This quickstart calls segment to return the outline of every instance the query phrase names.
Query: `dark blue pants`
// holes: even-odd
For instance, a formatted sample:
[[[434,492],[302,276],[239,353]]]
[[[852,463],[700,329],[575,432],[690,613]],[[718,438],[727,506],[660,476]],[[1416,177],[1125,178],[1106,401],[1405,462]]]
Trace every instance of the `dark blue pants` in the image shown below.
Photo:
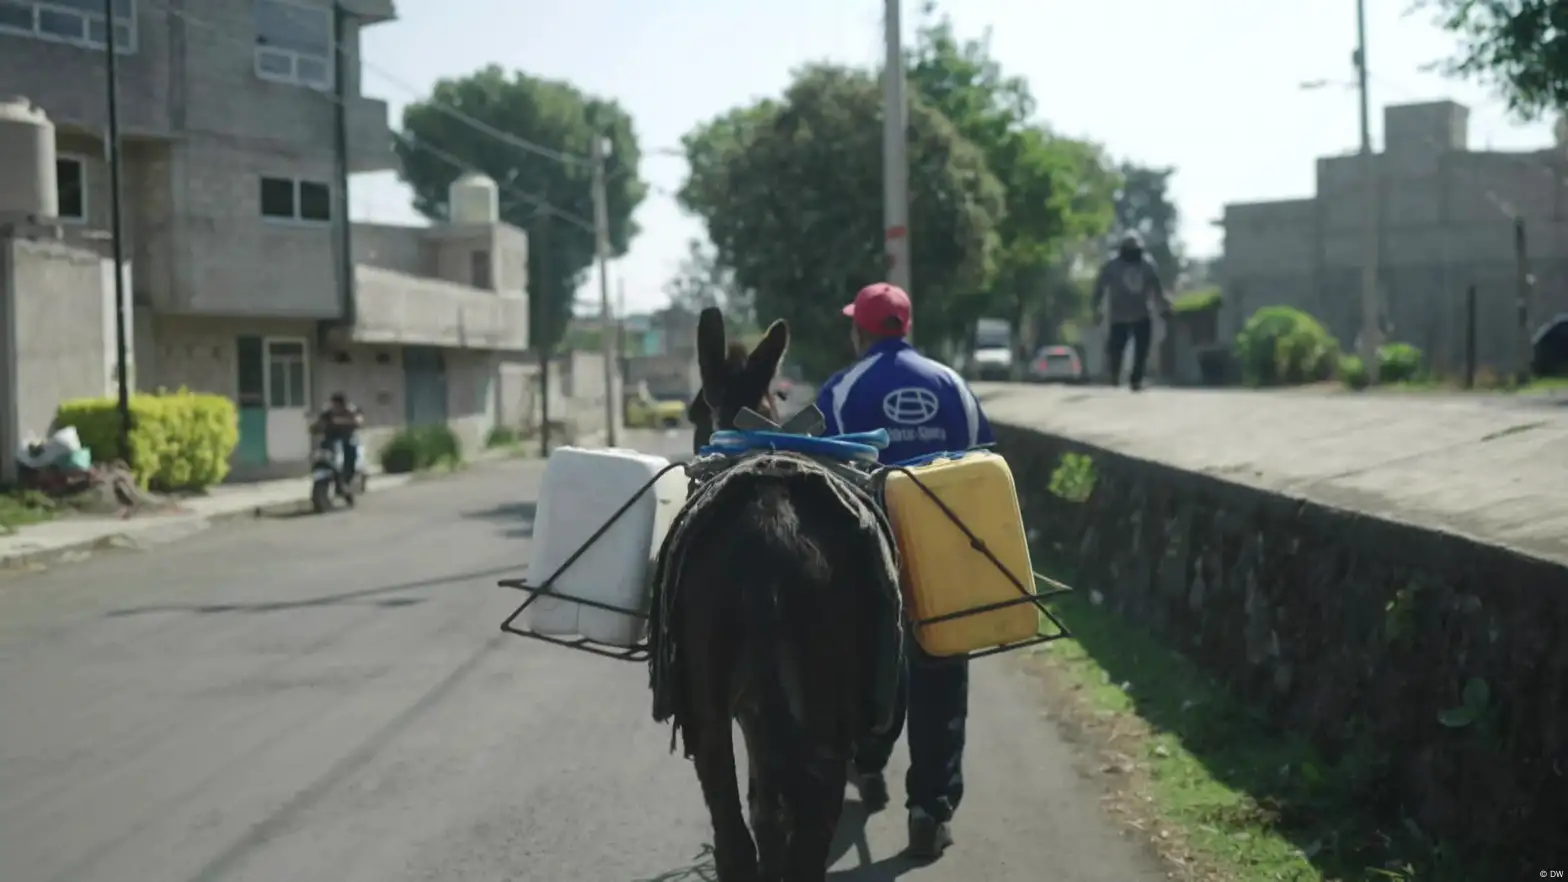
[[[906,644],[907,659],[900,682],[895,707],[895,722],[884,736],[865,739],[857,748],[855,766],[863,774],[883,772],[902,729],[907,725],[910,759],[905,785],[908,809],[918,808],[940,821],[950,821],[963,797],[962,755],[965,743],[969,673],[967,660],[953,661],[937,660],[925,655],[911,638]]]

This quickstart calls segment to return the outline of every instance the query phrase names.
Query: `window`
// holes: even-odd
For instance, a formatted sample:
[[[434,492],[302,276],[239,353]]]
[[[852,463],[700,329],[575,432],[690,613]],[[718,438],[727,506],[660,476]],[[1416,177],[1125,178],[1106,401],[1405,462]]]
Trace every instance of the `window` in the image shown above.
[[[106,42],[108,28],[103,14],[104,6],[102,0],[0,0],[0,32],[10,33],[90,48],[102,49]],[[136,34],[134,0],[114,0],[114,36],[116,49],[123,53],[134,52]]]
[[[477,250],[471,253],[471,284],[476,288],[487,290],[492,290],[491,253],[487,250]]]
[[[255,62],[257,75],[264,79],[325,89],[333,87],[333,21],[330,9],[316,6],[308,6],[286,0],[255,0],[256,47]]]
[[[331,203],[331,189],[326,183],[288,178],[263,177],[260,181],[260,204],[262,217],[270,219],[322,223],[330,222],[332,218]]]
[[[331,222],[331,189],[324,183],[308,181],[299,181],[299,219],[315,222]]]
[[[60,157],[56,159],[58,214],[60,219],[79,222],[87,220],[87,189],[85,163],[81,159],[72,157]]]
[[[306,351],[304,342],[282,339],[269,339],[266,344],[267,384],[268,407],[275,409],[304,409],[309,406],[306,393],[307,379]]]

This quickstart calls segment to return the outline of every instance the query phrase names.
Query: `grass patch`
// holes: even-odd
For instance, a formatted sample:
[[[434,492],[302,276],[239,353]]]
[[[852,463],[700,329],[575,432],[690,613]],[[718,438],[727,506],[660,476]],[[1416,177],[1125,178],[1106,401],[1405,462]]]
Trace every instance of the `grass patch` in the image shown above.
[[[1478,377],[1474,388],[1465,388],[1461,380],[1442,378],[1428,378],[1378,385],[1379,391],[1388,391],[1414,393],[1467,393],[1485,395],[1534,395],[1568,391],[1568,378],[1558,377],[1536,378],[1521,384],[1510,379],[1502,380],[1486,377]]]
[[[15,490],[0,493],[0,535],[12,534],[19,528],[52,520],[59,511],[59,504],[44,494],[33,490]]]
[[[1186,866],[1186,878],[1243,882],[1476,882],[1489,877],[1476,866],[1461,866],[1448,849],[1389,808],[1382,764],[1368,751],[1330,758],[1298,735],[1278,730],[1190,662],[1093,600],[1095,595],[1082,588],[1051,603],[1075,636],[1046,645],[1034,653],[1035,666],[1058,698],[1059,712],[1106,752],[1105,771],[1122,792],[1120,803],[1134,826],[1163,829],[1152,837],[1163,852]]]

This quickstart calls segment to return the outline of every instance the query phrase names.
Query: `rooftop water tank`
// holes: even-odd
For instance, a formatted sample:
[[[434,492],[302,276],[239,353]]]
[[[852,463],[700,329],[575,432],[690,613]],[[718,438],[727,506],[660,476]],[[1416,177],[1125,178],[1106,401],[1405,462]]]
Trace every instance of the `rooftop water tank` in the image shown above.
[[[450,222],[455,225],[487,225],[497,223],[499,218],[499,201],[497,183],[488,177],[477,173],[466,173],[455,181],[449,188]]]
[[[24,97],[0,98],[0,178],[0,217],[20,217],[55,218],[58,214],[55,131],[46,114]]]

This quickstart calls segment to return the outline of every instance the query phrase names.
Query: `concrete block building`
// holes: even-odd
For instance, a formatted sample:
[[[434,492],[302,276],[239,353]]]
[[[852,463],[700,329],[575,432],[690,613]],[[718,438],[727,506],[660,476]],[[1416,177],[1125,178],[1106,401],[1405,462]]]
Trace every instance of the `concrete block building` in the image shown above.
[[[140,389],[183,386],[233,397],[240,409],[241,439],[235,465],[240,474],[296,469],[309,455],[307,420],[335,389],[359,401],[376,435],[410,424],[446,422],[473,448],[496,422],[500,365],[527,343],[526,235],[497,221],[494,183],[471,177],[457,181],[452,222],[426,229],[347,224],[341,158],[350,174],[395,168],[386,102],[361,93],[359,51],[362,30],[396,18],[390,0],[116,0],[114,21],[105,22],[100,0],[8,0],[0,5],[0,94],[24,95],[52,120],[57,218],[47,219],[76,234],[110,229],[105,44],[111,33],[118,54],[124,236],[134,292],[136,375]],[[0,210],[25,207],[17,193],[0,192]]]
[[[1387,337],[1421,346],[1437,369],[1457,372],[1464,364],[1467,329],[1466,290],[1473,285],[1477,291],[1476,344],[1479,363],[1500,373],[1517,369],[1526,351],[1519,326],[1517,298],[1520,264],[1516,258],[1515,217],[1524,220],[1528,269],[1534,278],[1529,324],[1537,325],[1568,309],[1568,126],[1559,126],[1559,142],[1552,148],[1525,152],[1477,151],[1468,144],[1468,109],[1454,102],[1442,102],[1390,106],[1384,110],[1385,149],[1376,156],[1381,294]],[[1228,340],[1257,308],[1276,304],[1296,306],[1318,316],[1348,350],[1362,326],[1360,277],[1365,229],[1365,178],[1360,157],[1353,154],[1317,159],[1315,194],[1308,198],[1227,205],[1224,212],[1223,305],[1218,332]]]

